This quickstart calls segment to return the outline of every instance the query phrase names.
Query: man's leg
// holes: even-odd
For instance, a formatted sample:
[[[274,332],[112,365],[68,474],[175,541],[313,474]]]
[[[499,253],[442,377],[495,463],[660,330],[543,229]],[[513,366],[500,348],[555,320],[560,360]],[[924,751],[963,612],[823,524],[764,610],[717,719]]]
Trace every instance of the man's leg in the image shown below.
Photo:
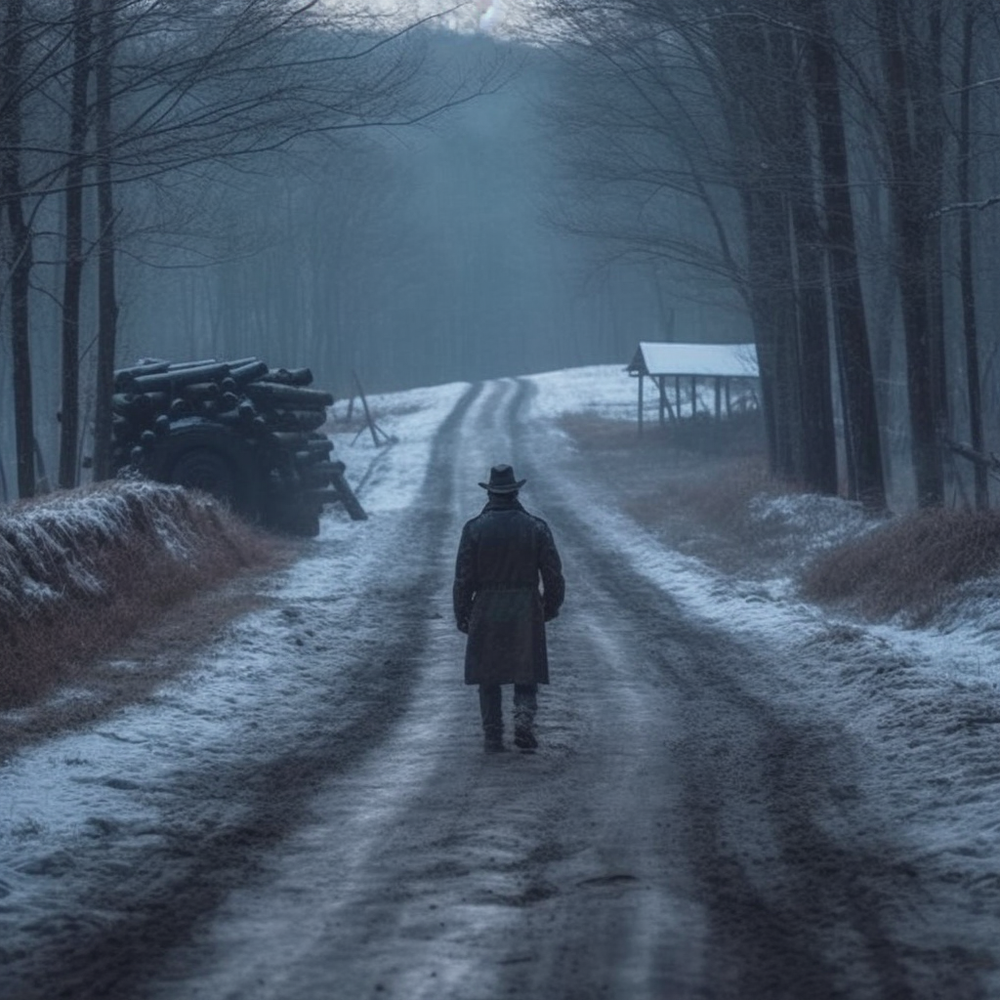
[[[480,685],[479,690],[481,715],[485,741],[485,748],[488,752],[492,752],[503,749],[503,743],[502,739],[503,731],[501,689],[500,685]]]
[[[534,731],[534,719],[537,708],[537,692],[538,688],[536,684],[514,684],[514,695],[515,745],[522,749],[534,749],[538,746]]]

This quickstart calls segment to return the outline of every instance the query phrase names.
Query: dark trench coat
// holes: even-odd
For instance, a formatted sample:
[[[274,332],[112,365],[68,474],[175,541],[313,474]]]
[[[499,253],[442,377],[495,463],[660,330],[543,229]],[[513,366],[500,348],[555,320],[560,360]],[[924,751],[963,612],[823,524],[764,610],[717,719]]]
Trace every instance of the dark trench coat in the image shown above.
[[[526,512],[517,499],[491,498],[479,515],[465,524],[457,553],[453,598],[457,628],[468,633],[465,660],[465,683],[470,684],[545,684],[549,683],[545,622],[556,616],[565,596],[560,558],[547,522]]]

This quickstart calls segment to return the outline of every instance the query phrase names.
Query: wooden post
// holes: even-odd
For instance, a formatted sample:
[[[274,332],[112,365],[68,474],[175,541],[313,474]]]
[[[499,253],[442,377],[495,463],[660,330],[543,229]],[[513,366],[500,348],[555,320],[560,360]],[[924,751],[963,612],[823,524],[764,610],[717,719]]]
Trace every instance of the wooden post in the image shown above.
[[[641,436],[643,432],[643,388],[644,374],[640,371],[638,378],[638,434]]]
[[[681,388],[680,377],[675,375],[675,404],[678,421],[681,415]]]
[[[731,399],[731,378],[727,376],[724,381],[725,387],[725,395],[726,413],[728,419],[732,414]]]
[[[665,422],[665,409],[666,405],[665,386],[665,375],[657,375],[656,380],[659,392],[659,423],[662,428]]]
[[[696,415],[697,409],[697,376],[691,376],[691,414],[693,418]]]
[[[714,391],[715,417],[717,421],[721,420],[721,377],[716,376],[714,382]]]
[[[370,412],[365,394],[359,378],[355,371],[354,378],[359,397],[362,403],[368,429],[369,429],[375,446],[379,447],[381,443],[378,435],[381,433],[388,441],[388,436],[377,425],[372,418]]]

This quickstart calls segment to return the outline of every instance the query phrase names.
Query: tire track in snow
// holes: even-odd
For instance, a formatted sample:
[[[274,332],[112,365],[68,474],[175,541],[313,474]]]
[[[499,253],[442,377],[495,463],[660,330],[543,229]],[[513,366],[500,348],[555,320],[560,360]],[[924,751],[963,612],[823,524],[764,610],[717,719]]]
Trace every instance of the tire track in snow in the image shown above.
[[[409,710],[374,756],[334,781],[312,805],[318,818],[291,837],[267,882],[232,895],[212,928],[205,949],[178,953],[157,1000],[219,998],[320,1000],[331,995],[480,1000],[506,995],[607,996],[656,1000],[698,977],[689,957],[699,909],[680,894],[655,845],[670,832],[672,803],[661,792],[657,774],[643,775],[644,762],[662,743],[664,704],[649,697],[648,686],[632,684],[631,645],[612,625],[614,602],[604,591],[571,595],[582,610],[553,625],[554,685],[541,693],[539,754],[483,755],[475,692],[461,684],[461,640],[452,629],[448,586],[440,595],[444,618],[432,631]],[[452,528],[439,555],[442,577],[449,582],[459,527],[483,502],[476,483],[492,463],[509,459],[516,386],[503,382],[494,384],[468,416],[451,473],[454,478]],[[607,716],[628,729],[629,743],[602,723]],[[532,508],[530,483],[524,501]]]
[[[244,760],[221,760],[190,772],[178,771],[172,788],[159,790],[159,798],[177,814],[131,859],[112,851],[105,857],[98,846],[72,859],[77,883],[90,881],[92,888],[85,899],[66,901],[65,911],[44,917],[27,937],[30,943],[4,962],[4,995],[12,1000],[100,998],[130,1000],[143,995],[162,957],[177,945],[197,935],[197,928],[231,891],[253,877],[264,854],[276,847],[304,820],[315,792],[331,774],[348,771],[377,750],[407,708],[414,663],[427,636],[433,589],[437,584],[430,567],[441,544],[451,500],[451,479],[430,472],[422,488],[428,503],[414,507],[397,527],[370,522],[372,545],[380,546],[401,572],[355,613],[383,622],[378,658],[331,655],[329,684],[309,692],[306,704],[294,703],[282,718],[288,727],[284,745],[250,749]],[[433,443],[431,469],[447,465],[465,414],[481,394],[482,385],[469,388],[441,425]],[[320,620],[328,609],[312,606],[305,613]]]
[[[550,518],[566,560],[570,591],[566,612],[551,630],[554,687],[542,693],[540,754],[483,757],[473,699],[458,683],[460,655],[442,594],[443,620],[432,631],[409,710],[378,751],[342,777],[314,804],[321,819],[298,833],[257,901],[248,890],[231,899],[195,976],[183,973],[157,997],[316,998],[373,995],[489,1000],[507,994],[650,999],[664,997],[932,996],[914,987],[887,929],[894,907],[909,894],[906,872],[892,870],[891,847],[874,843],[861,850],[824,800],[831,773],[842,779],[856,763],[834,733],[815,733],[805,720],[784,719],[738,684],[739,669],[755,669],[757,657],[726,636],[685,620],[673,604],[611,554],[596,548],[587,524],[584,485],[524,420],[530,389],[500,382],[469,415],[452,470],[455,497],[493,461],[510,459],[527,476],[526,506]],[[446,576],[461,520],[473,513],[459,501],[439,555],[439,578]],[[957,974],[950,995],[975,997],[974,984]]]
[[[434,619],[407,711],[377,751],[351,770],[333,778],[311,806],[315,818],[286,842],[264,885],[235,893],[215,919],[203,949],[181,949],[167,970],[157,998],[318,998],[387,994],[415,1000],[423,996],[493,997],[497,971],[490,968],[496,929],[517,918],[519,906],[546,890],[526,882],[516,867],[526,838],[520,830],[530,809],[516,802],[516,775],[502,765],[530,767],[538,762],[512,755],[502,762],[482,755],[475,689],[461,683],[463,639],[455,630],[449,601],[458,529],[484,499],[476,482],[509,452],[505,403],[514,393],[512,381],[490,385],[471,408],[451,452],[432,466],[431,474],[449,480],[454,501],[441,511],[450,521],[434,561],[439,617]],[[498,796],[506,804],[498,816]]]
[[[835,798],[831,790],[851,785],[850,775],[864,767],[861,751],[840,726],[784,712],[743,688],[741,673],[767,670],[766,651],[743,646],[730,635],[687,618],[666,592],[654,588],[616,553],[597,548],[587,517],[587,489],[578,464],[550,461],[537,473],[539,491],[557,535],[571,540],[573,555],[585,555],[578,571],[604,591],[606,603],[624,617],[620,631],[630,633],[637,677],[665,688],[674,707],[672,731],[663,752],[675,760],[679,820],[670,861],[687,872],[683,882],[703,909],[703,982],[691,995],[741,998],[984,997],[974,955],[964,955],[961,943],[944,935],[938,952],[917,955],[894,934],[926,904],[894,845],[873,832],[872,805]],[[517,401],[515,461],[530,477],[551,445],[526,417],[535,386],[522,379]]]

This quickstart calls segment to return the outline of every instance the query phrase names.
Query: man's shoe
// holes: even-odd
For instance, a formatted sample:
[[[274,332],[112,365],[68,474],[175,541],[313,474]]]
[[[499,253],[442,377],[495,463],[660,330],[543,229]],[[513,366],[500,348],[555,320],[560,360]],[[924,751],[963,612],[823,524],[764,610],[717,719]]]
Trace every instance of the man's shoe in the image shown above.
[[[514,744],[520,749],[533,750],[538,747],[538,742],[531,729],[524,728],[515,730]]]
[[[502,734],[486,734],[484,742],[484,749],[486,753],[496,753],[505,751],[506,748],[503,742]]]

